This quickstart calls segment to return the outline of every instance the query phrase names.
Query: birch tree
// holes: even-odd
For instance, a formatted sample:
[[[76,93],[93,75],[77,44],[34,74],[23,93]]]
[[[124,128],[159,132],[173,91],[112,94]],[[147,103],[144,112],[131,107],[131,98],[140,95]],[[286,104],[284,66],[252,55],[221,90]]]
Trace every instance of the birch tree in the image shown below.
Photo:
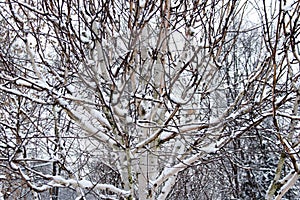
[[[109,1],[83,0],[51,1],[39,0],[19,1],[0,1],[0,43],[0,102],[0,147],[1,189],[0,198],[65,199],[180,199],[185,198],[200,199],[263,198],[272,199],[275,194],[279,200],[298,180],[298,154],[299,52],[299,2],[277,2],[271,5],[259,2],[222,0],[214,1],[135,1],[131,0]],[[261,16],[261,21],[255,23],[247,18],[249,10],[254,10]],[[263,177],[266,172],[275,178],[271,182],[269,176],[263,184]],[[280,175],[287,175],[280,181]],[[250,191],[255,188],[256,193]]]

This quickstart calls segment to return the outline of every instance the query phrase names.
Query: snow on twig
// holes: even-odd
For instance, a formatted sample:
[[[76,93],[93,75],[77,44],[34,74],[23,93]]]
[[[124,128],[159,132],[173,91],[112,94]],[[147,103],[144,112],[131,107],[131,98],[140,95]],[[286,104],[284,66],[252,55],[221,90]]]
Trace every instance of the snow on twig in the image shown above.
[[[2,86],[0,86],[0,90],[1,90],[10,94],[11,94],[24,97],[25,98],[37,103],[47,105],[45,104],[49,104],[48,103],[39,99],[34,98],[19,91],[18,90],[6,88]]]
[[[19,171],[23,178],[29,186],[31,188],[36,191],[41,192],[45,191],[53,187],[67,187],[71,186],[75,188],[89,189],[102,190],[108,190],[115,193],[126,197],[130,195],[130,191],[123,190],[116,187],[110,184],[104,184],[94,183],[90,181],[84,179],[80,180],[70,179],[66,179],[61,176],[55,176],[39,174],[45,177],[46,179],[50,179],[51,181],[41,186],[37,186],[32,183],[30,178],[18,167],[18,171]]]
[[[47,184],[50,185],[55,185],[57,184],[61,186],[62,187],[67,186],[71,186],[77,188],[86,188],[98,190],[108,190],[115,193],[126,197],[130,195],[130,191],[123,190],[116,187],[110,184],[104,184],[94,183],[90,181],[86,180],[84,180],[66,179],[61,176],[47,176],[48,178],[52,180],[52,181]]]
[[[110,129],[112,128],[108,120],[101,115],[103,114],[98,111],[94,109],[90,109],[88,108],[91,115],[97,119],[100,123],[102,125],[109,128]]]
[[[160,175],[156,180],[152,181],[152,184],[155,188],[159,186],[166,180],[170,177],[177,174],[179,172],[183,170],[188,166],[189,166],[201,158],[204,154],[203,152],[200,152],[194,155],[189,158],[186,159],[181,162],[170,168],[168,168],[164,169]]]
[[[69,107],[68,103],[61,98],[60,98],[56,100],[58,101],[58,103],[65,109],[70,118],[74,120],[80,127],[88,133],[89,134],[85,134],[89,137],[92,137],[102,142],[107,143],[111,146],[118,146],[117,142],[111,137],[104,132],[105,130],[98,129],[93,126],[89,121],[90,120],[86,119],[76,111]],[[106,122],[103,122],[103,124],[106,124]]]
[[[276,114],[279,116],[280,116],[292,119],[293,120],[300,120],[300,116],[292,115],[281,112],[278,111]]]
[[[144,147],[148,144],[150,143],[160,136],[160,135],[163,131],[163,128],[162,128],[158,130],[151,135],[146,139],[137,144],[133,152],[135,153],[136,152],[140,149]],[[164,126],[166,126],[169,122],[172,119],[179,109],[179,107],[177,106],[166,121],[164,122]]]
[[[294,186],[294,185],[298,179],[299,177],[298,173],[294,171],[291,172],[281,180],[279,181],[283,184],[279,192],[278,191],[278,195],[275,198],[275,200],[280,200],[289,189]]]
[[[291,11],[293,9],[293,5],[297,2],[295,1],[293,1],[289,3],[282,7],[282,10],[288,12],[286,11]]]

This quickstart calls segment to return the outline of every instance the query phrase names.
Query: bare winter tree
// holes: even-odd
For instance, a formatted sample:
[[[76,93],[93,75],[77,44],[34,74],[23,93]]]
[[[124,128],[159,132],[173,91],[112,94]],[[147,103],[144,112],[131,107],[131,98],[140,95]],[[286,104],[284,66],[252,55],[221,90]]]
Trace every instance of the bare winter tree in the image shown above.
[[[235,1],[227,0],[191,1],[167,0],[163,1],[121,0],[117,1],[93,0],[74,1],[30,0],[18,1],[0,1],[0,119],[0,199],[30,198],[35,199],[239,199],[282,198],[286,193],[293,199],[300,196],[292,187],[296,188],[299,175],[299,113],[299,51],[299,2],[295,1]]]

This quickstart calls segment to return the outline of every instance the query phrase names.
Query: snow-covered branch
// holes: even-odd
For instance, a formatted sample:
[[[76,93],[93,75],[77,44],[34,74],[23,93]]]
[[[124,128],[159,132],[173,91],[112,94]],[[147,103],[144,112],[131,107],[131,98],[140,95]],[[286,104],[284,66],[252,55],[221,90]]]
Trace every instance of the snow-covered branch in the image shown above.
[[[11,89],[1,86],[0,87],[0,91],[3,91],[13,95],[20,96],[32,101],[40,104],[47,105],[50,103],[44,101],[31,96],[23,93],[15,89]]]
[[[148,144],[155,140],[155,139],[159,137],[159,136],[163,131],[162,127],[161,129],[158,130],[151,135],[151,136],[137,144],[133,152],[137,152],[139,149],[143,148]],[[169,117],[164,123],[164,125],[166,125],[172,120],[174,116],[177,112],[179,110],[179,106],[177,106],[173,111]]]
[[[23,177],[23,178],[26,182],[34,191],[41,192],[48,190],[51,188],[56,187],[69,187],[86,189],[101,190],[107,190],[115,193],[119,195],[127,197],[130,195],[130,191],[123,190],[109,184],[101,184],[90,181],[84,179],[80,180],[70,179],[66,179],[61,176],[56,176],[46,175],[42,175],[51,181],[46,184],[44,184],[41,186],[36,186],[26,174],[19,168],[18,169],[19,171]]]
[[[288,174],[281,180],[279,182],[282,186],[281,185],[279,192],[278,190],[278,195],[273,199],[278,200],[279,200],[285,195],[288,190],[294,186],[299,177],[299,174],[297,172],[293,171],[292,171]]]
[[[70,107],[68,103],[61,98],[57,99],[57,100],[60,106],[66,111],[70,118],[76,122],[81,128],[87,132],[86,136],[95,138],[95,139],[108,144],[112,147],[115,146],[121,146],[113,137],[108,134],[108,131],[103,128],[102,129],[98,128],[98,129],[93,126],[89,121],[90,120],[86,119],[83,115],[81,115]],[[99,121],[100,120],[105,118],[99,117],[101,118],[98,117]],[[106,120],[101,123],[106,124],[107,124]]]
[[[47,175],[46,177],[49,179],[53,180],[47,184],[52,187],[70,187],[77,188],[77,187],[85,189],[102,190],[107,190],[123,196],[127,197],[130,195],[130,191],[123,190],[116,187],[112,185],[108,184],[104,184],[94,183],[94,182],[83,179],[81,180],[70,179],[66,179],[61,176],[51,176]]]
[[[158,177],[158,178],[152,181],[151,184],[152,185],[154,190],[158,187],[168,179],[172,176],[176,175],[179,172],[183,170],[191,165],[195,162],[197,161],[205,155],[205,153],[204,152],[200,152],[192,156],[191,157],[181,161],[180,163],[175,165],[172,167],[164,169]]]

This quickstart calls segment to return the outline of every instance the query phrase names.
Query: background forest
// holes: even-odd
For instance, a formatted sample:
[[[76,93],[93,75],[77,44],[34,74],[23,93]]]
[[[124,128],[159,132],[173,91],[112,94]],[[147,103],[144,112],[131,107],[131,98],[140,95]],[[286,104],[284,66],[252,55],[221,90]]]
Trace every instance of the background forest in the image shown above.
[[[299,199],[300,127],[299,105],[300,101],[300,2],[296,0],[210,0],[206,1],[196,0],[23,0],[0,0],[0,199],[74,199],[78,200],[103,199],[199,199]]]

